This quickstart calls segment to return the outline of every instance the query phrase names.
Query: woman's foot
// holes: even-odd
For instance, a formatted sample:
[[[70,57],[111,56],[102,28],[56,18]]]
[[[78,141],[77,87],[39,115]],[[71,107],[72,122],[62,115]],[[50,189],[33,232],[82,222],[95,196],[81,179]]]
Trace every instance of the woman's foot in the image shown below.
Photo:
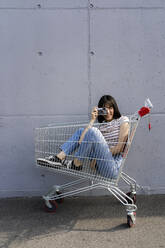
[[[79,159],[74,159],[73,161],[69,160],[68,161],[65,159],[61,159],[57,156],[59,155],[51,155],[48,157],[42,158],[38,158],[37,160],[37,164],[44,166],[54,165],[60,167],[62,166],[67,168],[70,169],[79,171],[82,170],[83,166],[82,167],[81,161],[77,160]]]
[[[95,170],[96,168],[96,159],[92,159],[94,160],[91,160],[90,165],[91,169]]]
[[[78,171],[82,170],[83,166],[81,165],[75,165],[74,159],[71,164],[71,167],[70,168],[74,170],[78,170]]]
[[[50,155],[50,156],[46,158],[48,160],[52,162],[54,162],[58,165],[61,165],[62,164],[62,160],[60,159],[55,155]]]
[[[55,156],[62,161],[63,160],[66,158],[66,153],[65,155],[64,151],[62,151]]]
[[[62,160],[61,160],[55,155],[51,155],[51,156],[43,158],[38,158],[37,160],[37,164],[44,166],[49,166],[53,164],[53,165],[57,166],[61,166],[62,164]]]

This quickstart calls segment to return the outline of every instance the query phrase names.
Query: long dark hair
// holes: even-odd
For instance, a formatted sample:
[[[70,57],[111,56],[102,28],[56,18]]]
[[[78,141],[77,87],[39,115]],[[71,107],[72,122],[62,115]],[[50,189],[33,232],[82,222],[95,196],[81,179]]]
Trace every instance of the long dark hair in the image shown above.
[[[98,103],[98,107],[100,108],[104,108],[106,106],[104,105],[109,105],[109,107],[113,107],[114,111],[114,114],[113,119],[117,119],[121,117],[120,110],[119,112],[118,106],[115,100],[112,96],[108,95],[105,95],[101,97]],[[104,121],[105,121],[105,120],[104,116],[100,115],[98,117],[98,122],[101,123]]]

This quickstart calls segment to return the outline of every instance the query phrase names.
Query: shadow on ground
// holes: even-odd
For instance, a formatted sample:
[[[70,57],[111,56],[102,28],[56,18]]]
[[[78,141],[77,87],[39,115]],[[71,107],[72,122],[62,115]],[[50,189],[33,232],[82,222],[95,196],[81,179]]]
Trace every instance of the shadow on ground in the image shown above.
[[[63,203],[58,205],[56,213],[44,213],[43,202],[41,198],[24,198],[2,199],[0,201],[0,240],[2,240],[0,247],[3,248],[7,248],[14,240],[19,238],[19,240],[30,239],[48,235],[57,235],[63,232],[78,231],[84,232],[88,231],[93,232],[117,232],[123,230],[127,230],[125,207],[113,197],[89,197],[71,198],[65,199]],[[165,216],[165,199],[164,195],[155,195],[151,196],[137,196],[137,203],[138,207],[137,218],[148,218],[151,216]],[[77,224],[78,222],[83,224]]]

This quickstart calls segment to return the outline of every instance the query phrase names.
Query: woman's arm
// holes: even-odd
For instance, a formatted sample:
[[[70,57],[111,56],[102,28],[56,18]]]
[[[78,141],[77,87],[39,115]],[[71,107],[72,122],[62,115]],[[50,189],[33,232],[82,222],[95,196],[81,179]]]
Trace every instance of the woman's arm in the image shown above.
[[[91,119],[89,123],[85,129],[84,130],[82,134],[81,135],[79,142],[80,145],[82,141],[83,140],[85,135],[88,130],[88,129],[92,127],[98,115],[98,112],[97,107],[93,107],[95,108],[93,109],[91,115]]]
[[[122,152],[128,137],[129,129],[129,124],[128,122],[124,122],[120,127],[119,138],[118,144],[115,146],[110,148],[110,150],[112,153],[112,155],[118,154],[118,153]]]

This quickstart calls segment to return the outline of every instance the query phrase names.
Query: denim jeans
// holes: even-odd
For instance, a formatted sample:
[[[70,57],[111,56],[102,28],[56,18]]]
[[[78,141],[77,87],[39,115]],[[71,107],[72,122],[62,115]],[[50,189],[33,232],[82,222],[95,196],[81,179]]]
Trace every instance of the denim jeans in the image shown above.
[[[119,169],[122,162],[122,156],[120,155],[116,156],[112,156],[112,153],[111,153],[108,145],[104,137],[98,128],[92,127],[87,132],[84,137],[83,141],[79,145],[79,140],[84,129],[85,128],[81,128],[76,131],[70,138],[67,142],[62,145],[61,148],[65,153],[66,155],[70,155],[71,153],[75,152],[74,156],[80,160],[85,160],[83,159],[87,158],[90,160],[95,159],[96,161],[96,169],[99,174],[104,177],[111,178],[116,178],[118,174]]]

